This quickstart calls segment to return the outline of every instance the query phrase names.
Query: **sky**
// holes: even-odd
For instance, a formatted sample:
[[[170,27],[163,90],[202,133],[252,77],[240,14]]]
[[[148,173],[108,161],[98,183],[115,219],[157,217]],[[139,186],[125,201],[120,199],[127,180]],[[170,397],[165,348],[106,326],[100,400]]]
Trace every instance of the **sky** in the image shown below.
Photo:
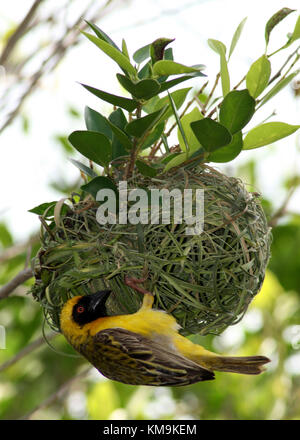
[[[0,165],[0,221],[6,221],[17,240],[24,240],[39,227],[38,218],[27,211],[40,203],[59,199],[59,194],[49,187],[49,182],[60,181],[62,177],[70,183],[78,177],[78,171],[67,159],[54,139],[57,134],[69,134],[74,130],[84,129],[83,111],[86,105],[107,115],[110,107],[88,93],[77,83],[82,82],[118,94],[123,93],[115,77],[118,69],[115,63],[82,37],[80,45],[70,51],[54,73],[44,78],[38,91],[27,100],[23,110],[30,120],[29,134],[25,135],[21,129],[21,121],[17,119],[0,137],[1,158]],[[247,72],[251,64],[264,53],[264,25],[272,14],[283,7],[297,9],[300,0],[273,1],[253,0],[247,3],[236,0],[167,0],[163,2],[158,0],[124,0],[119,7],[98,23],[119,45],[124,37],[130,52],[160,37],[177,38],[173,44],[175,59],[184,64],[205,64],[208,77],[214,77],[218,71],[219,63],[218,56],[208,47],[207,38],[219,39],[229,47],[233,32],[244,17],[248,17],[243,33],[229,65],[233,85]],[[229,166],[218,165],[218,168],[234,175],[236,166],[252,158],[259,161],[258,191],[275,201],[275,206],[280,206],[285,193],[280,186],[282,180],[300,171],[300,149],[296,139],[300,136],[296,134],[269,147],[245,152]],[[261,110],[254,124],[266,118],[276,109],[277,115],[273,120],[299,124],[299,101],[295,100],[291,88],[286,89]],[[33,2],[26,0],[12,0],[0,3],[0,36],[14,23],[21,19]],[[282,44],[286,34],[292,30],[299,10],[285,19],[272,33],[270,51]],[[300,193],[298,189],[289,206],[291,210],[300,212]],[[68,115],[67,106],[75,107],[82,115],[81,119],[72,120]],[[283,58],[278,55],[274,65],[274,71],[282,64]],[[204,81],[198,78],[192,85],[200,88]],[[28,38],[27,45],[35,45]],[[82,160],[79,154],[74,158]]]

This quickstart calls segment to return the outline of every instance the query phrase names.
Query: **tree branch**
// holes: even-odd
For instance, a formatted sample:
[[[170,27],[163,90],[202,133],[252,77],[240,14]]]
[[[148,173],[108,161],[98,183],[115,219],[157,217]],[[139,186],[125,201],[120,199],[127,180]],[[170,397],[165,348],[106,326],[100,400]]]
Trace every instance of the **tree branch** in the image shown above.
[[[268,223],[270,227],[275,227],[280,219],[282,217],[286,214],[286,210],[289,202],[294,194],[294,193],[298,187],[297,185],[296,185],[291,188],[290,189],[287,194],[286,197],[283,202],[279,209],[274,213],[272,217],[269,221],[269,223]]]
[[[2,364],[0,366],[0,372],[4,371],[5,370],[10,367],[29,354],[40,347],[44,344],[45,344],[45,339],[44,337],[40,337],[22,349],[13,357]],[[51,340],[57,336],[57,334],[48,334],[50,335],[46,335],[47,340]]]
[[[282,71],[284,68],[293,57],[295,54],[297,58],[297,52],[299,51],[300,47],[299,45],[296,50],[288,56],[286,60],[278,71],[269,81],[268,86],[278,78],[281,76]]]
[[[80,379],[84,378],[90,371],[91,369],[89,366],[87,369],[70,379],[60,386],[58,390],[57,390],[46,399],[42,402],[33,410],[28,413],[24,416],[19,419],[24,420],[29,420],[36,412],[49,406],[55,402],[56,400],[61,398],[69,389],[74,383]]]
[[[5,46],[0,58],[0,65],[5,65],[5,64],[16,44],[19,40],[26,32],[27,28],[31,21],[35,13],[39,6],[44,0],[35,0],[28,12],[22,21],[8,40],[6,46]]]
[[[21,271],[10,281],[5,285],[0,288],[0,300],[5,298],[9,296],[16,288],[17,287],[22,284],[29,279],[33,277],[33,273],[31,268],[25,268],[25,269]]]
[[[6,249],[0,254],[0,263],[3,263],[21,254],[27,250],[30,247],[38,242],[39,238],[39,234],[36,234],[31,237],[24,243],[17,244]]]
[[[22,69],[18,71],[18,66],[24,62],[24,59],[19,60],[18,63],[12,71],[15,70],[14,77],[10,78],[9,85],[4,92],[4,95],[0,97],[4,114],[0,126],[0,133],[9,126],[19,113],[22,106],[27,97],[34,91],[42,77],[54,70],[69,48],[77,44],[80,33],[87,25],[83,20],[84,16],[90,21],[94,22],[106,15],[109,11],[109,7],[114,0],[108,0],[101,6],[95,10],[96,1],[91,0],[88,5],[84,8],[73,22],[65,28],[64,36],[59,36],[53,43],[49,44],[50,53],[45,56],[36,69],[29,77],[27,74],[22,75]],[[7,49],[1,55],[2,63],[7,59],[13,48],[13,47],[30,28],[31,24],[31,19],[39,3],[45,0],[36,0],[32,7],[14,34],[14,38]],[[61,16],[54,10],[52,13],[53,20],[52,27],[64,25],[56,17]],[[45,19],[37,19],[35,25],[45,24],[45,22],[49,22],[49,16]],[[30,59],[39,52],[38,48],[29,58]],[[15,87],[20,91],[16,99]],[[29,57],[25,55],[25,62]],[[34,4],[35,8],[32,11]]]

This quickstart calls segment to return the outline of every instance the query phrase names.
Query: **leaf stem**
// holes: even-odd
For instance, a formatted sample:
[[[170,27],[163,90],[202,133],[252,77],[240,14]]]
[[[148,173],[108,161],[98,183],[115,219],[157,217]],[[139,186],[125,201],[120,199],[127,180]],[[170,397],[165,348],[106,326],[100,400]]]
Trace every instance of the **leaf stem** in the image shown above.
[[[217,86],[220,78],[220,71],[216,76],[215,82],[207,98],[207,99],[202,108],[202,112],[205,116],[206,108]]]

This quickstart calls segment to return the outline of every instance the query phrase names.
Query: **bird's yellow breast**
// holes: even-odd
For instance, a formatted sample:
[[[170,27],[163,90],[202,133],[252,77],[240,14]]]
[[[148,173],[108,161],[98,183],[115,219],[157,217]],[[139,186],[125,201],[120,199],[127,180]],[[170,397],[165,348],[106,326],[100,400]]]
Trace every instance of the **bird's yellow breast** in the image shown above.
[[[113,328],[121,328],[151,338],[155,335],[171,336],[176,334],[179,327],[174,318],[166,313],[165,312],[151,309],[141,309],[135,313],[128,315],[123,315],[103,317],[81,326],[74,322],[72,318],[72,309],[77,300],[75,297],[64,306],[61,313],[61,328],[62,332],[73,345],[80,344],[86,340],[87,336],[93,336],[97,333],[102,330]]]

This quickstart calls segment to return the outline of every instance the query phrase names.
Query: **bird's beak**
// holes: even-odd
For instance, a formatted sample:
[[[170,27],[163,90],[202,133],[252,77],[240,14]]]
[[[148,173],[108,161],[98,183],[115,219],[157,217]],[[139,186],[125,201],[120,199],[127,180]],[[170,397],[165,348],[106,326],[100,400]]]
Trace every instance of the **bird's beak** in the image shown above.
[[[111,292],[111,290],[105,290],[101,291],[98,291],[93,294],[90,295],[90,303],[89,305],[92,311],[95,311],[98,307],[100,305],[104,305],[108,297]]]

